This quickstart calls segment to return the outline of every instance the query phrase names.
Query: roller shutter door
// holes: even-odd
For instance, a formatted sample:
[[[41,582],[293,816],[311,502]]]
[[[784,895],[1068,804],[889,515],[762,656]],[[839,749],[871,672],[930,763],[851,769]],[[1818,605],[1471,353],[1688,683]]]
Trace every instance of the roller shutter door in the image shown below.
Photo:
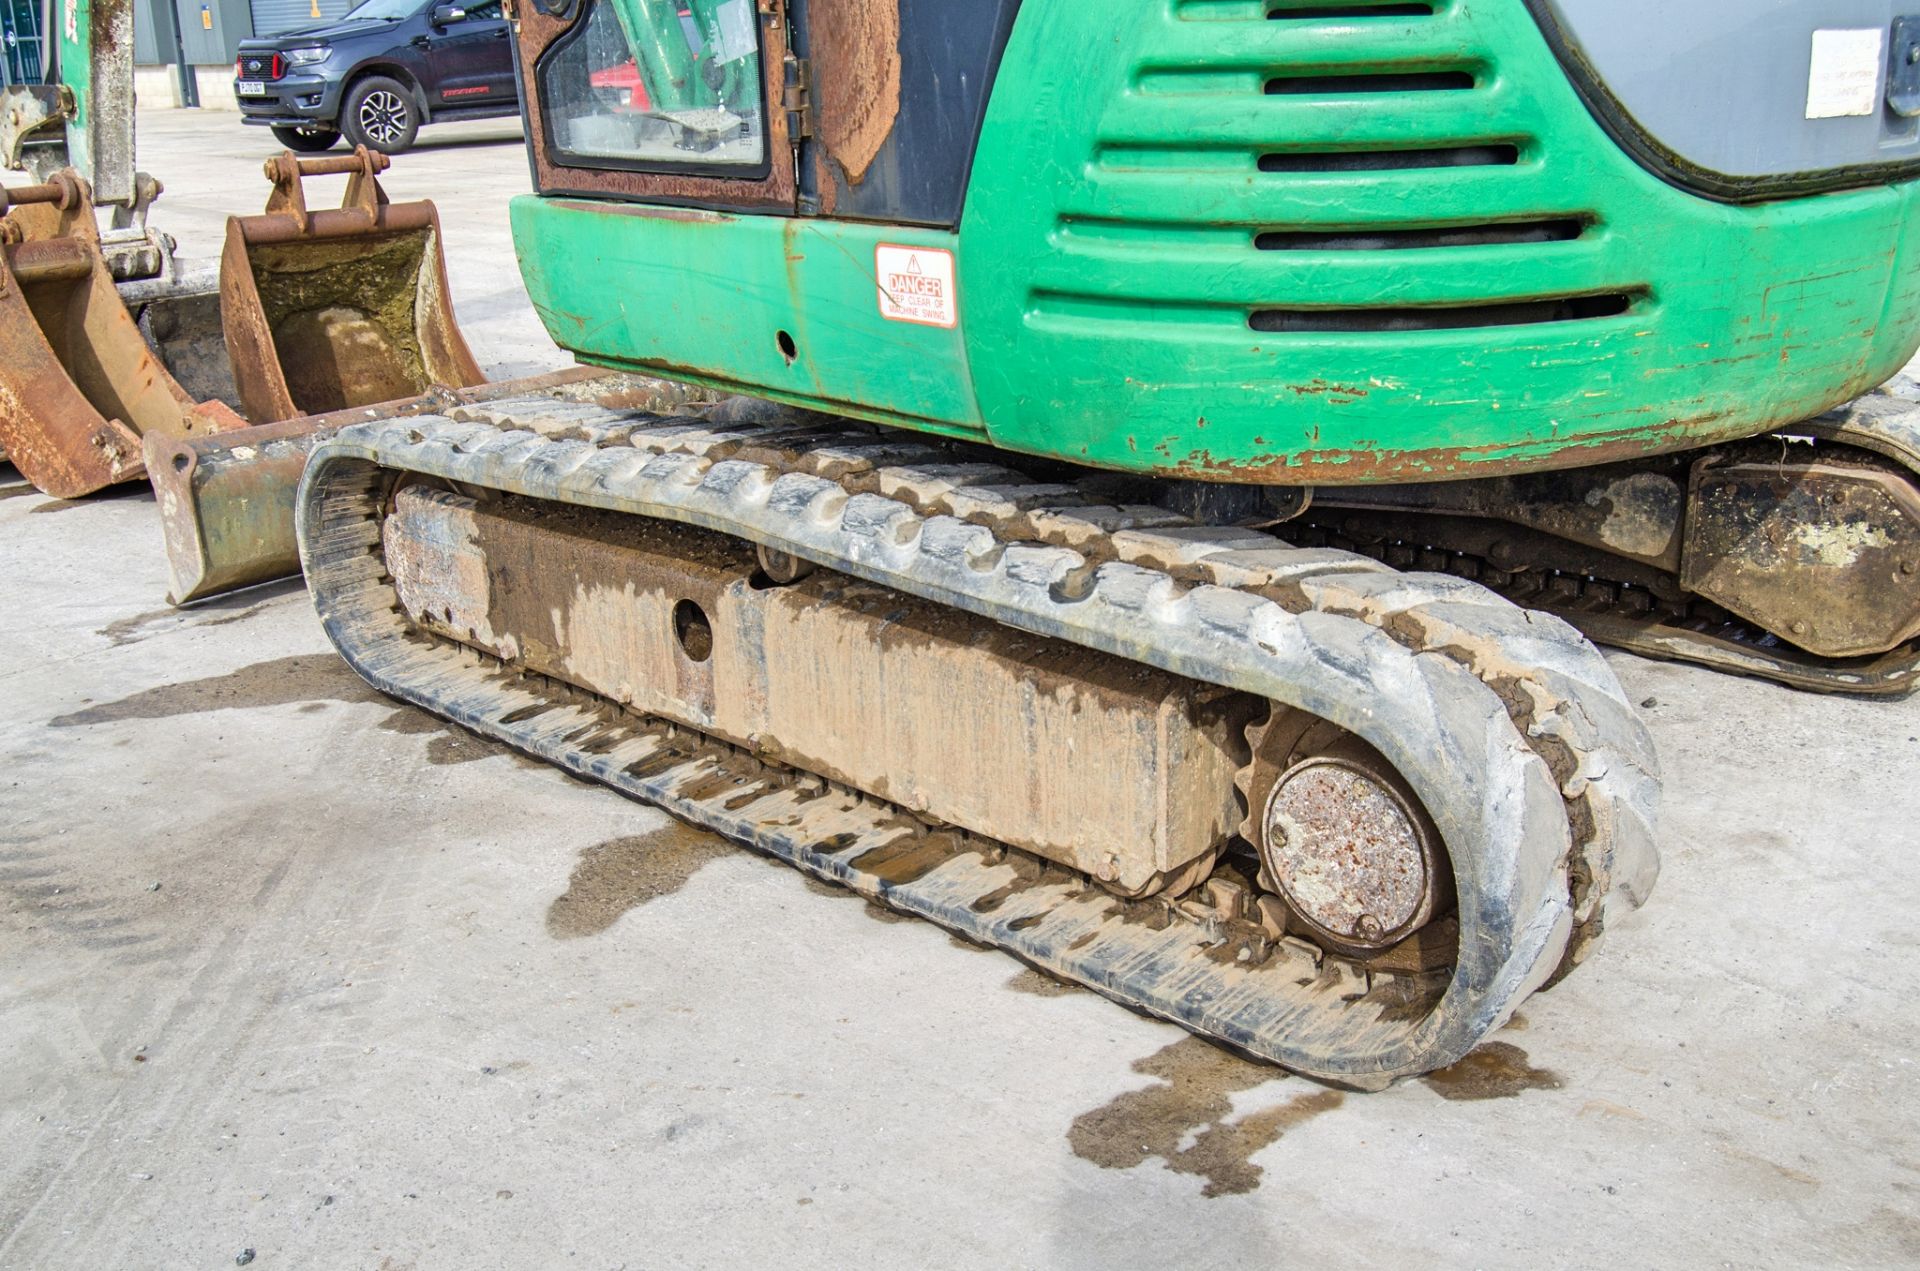
[[[353,7],[357,0],[249,0],[254,34],[259,37],[271,36],[295,29],[341,18]]]

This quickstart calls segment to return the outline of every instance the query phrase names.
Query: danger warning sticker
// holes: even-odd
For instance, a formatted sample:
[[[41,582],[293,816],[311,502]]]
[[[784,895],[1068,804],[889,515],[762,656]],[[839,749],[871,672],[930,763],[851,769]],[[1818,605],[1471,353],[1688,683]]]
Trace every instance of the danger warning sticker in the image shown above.
[[[880,244],[876,248],[876,272],[879,310],[884,319],[950,328],[957,324],[954,258],[951,252],[941,249]]]

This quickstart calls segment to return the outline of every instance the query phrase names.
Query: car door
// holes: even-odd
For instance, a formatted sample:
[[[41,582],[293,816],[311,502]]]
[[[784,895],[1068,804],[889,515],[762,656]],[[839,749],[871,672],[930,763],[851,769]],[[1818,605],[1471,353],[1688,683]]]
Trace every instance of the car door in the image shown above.
[[[464,16],[428,33],[428,58],[433,63],[436,104],[448,108],[473,106],[497,101],[509,106],[515,101],[509,28],[502,12],[501,0],[486,0],[464,9]]]

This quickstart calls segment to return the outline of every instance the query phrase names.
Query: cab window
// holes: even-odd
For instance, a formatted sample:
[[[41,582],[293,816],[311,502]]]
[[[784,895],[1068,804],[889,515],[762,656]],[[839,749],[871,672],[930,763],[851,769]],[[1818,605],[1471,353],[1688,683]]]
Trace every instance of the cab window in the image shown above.
[[[767,160],[761,55],[753,0],[587,0],[587,15],[549,50],[537,70],[542,111],[562,160],[606,161],[633,167],[761,167]]]

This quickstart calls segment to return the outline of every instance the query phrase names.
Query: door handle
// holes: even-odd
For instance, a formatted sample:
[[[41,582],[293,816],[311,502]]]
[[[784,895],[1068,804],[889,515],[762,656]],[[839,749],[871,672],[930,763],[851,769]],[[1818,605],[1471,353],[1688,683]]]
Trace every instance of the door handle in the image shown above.
[[[430,47],[431,43],[430,38],[424,35],[417,35],[410,40],[411,45],[424,49]]]

